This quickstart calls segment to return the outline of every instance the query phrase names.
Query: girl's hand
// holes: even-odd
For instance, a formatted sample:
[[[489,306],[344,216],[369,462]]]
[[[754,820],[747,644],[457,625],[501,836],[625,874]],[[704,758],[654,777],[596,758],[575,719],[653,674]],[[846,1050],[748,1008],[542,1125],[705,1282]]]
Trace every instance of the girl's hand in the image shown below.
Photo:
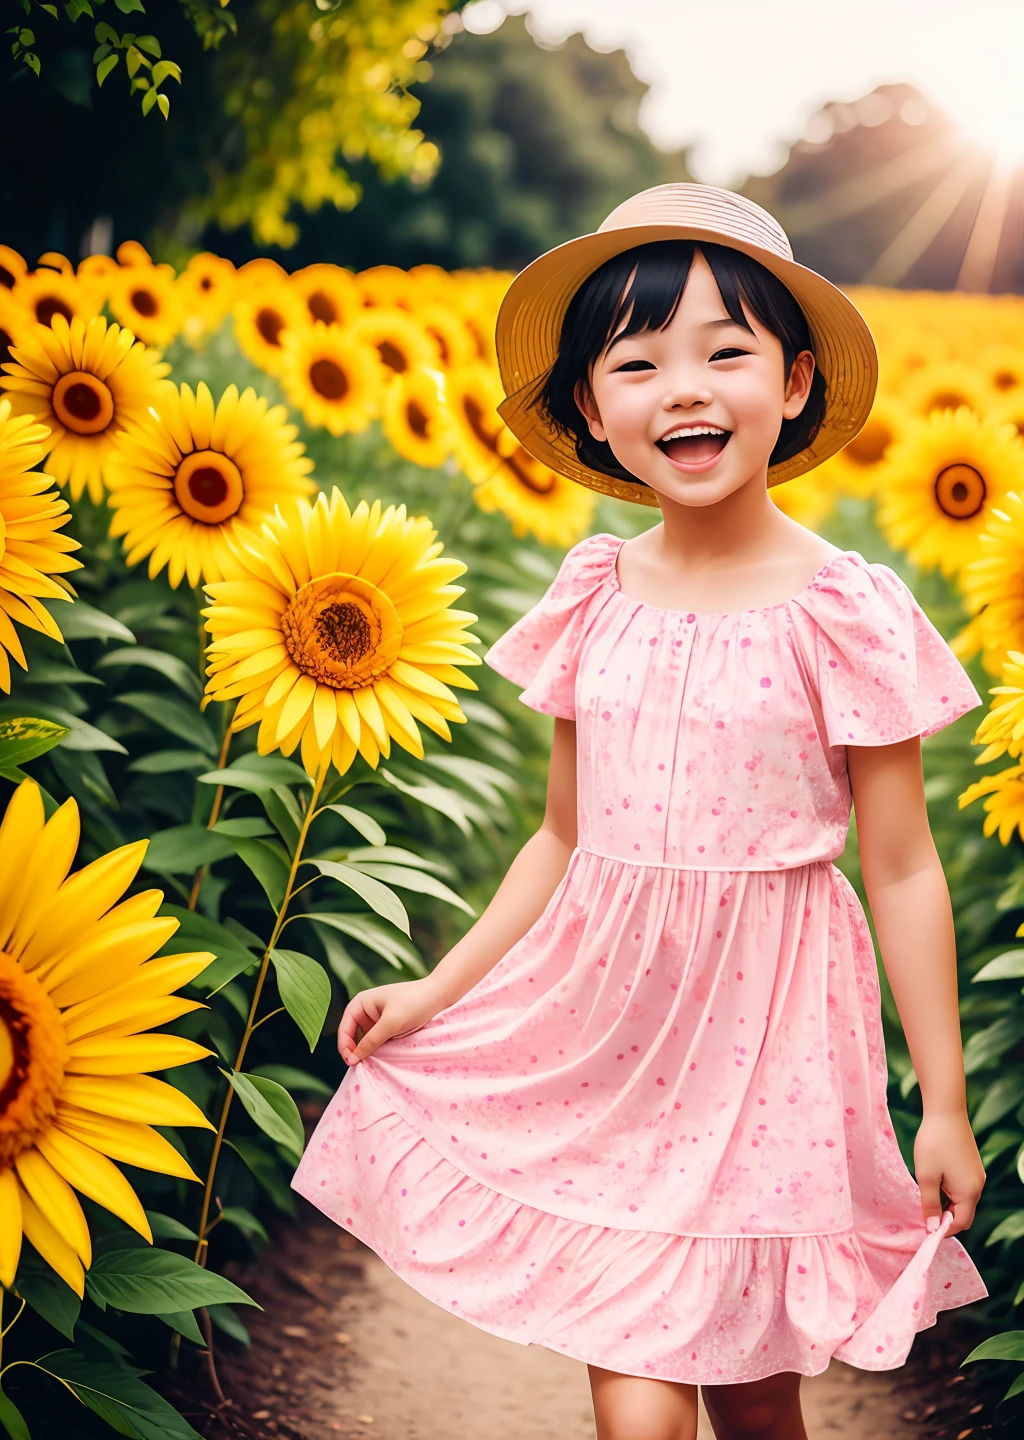
[[[338,1030],[338,1049],[347,1065],[353,1065],[375,1052],[385,1041],[393,1036],[405,1034],[425,1024],[445,1007],[428,977],[414,981],[389,984],[360,992],[350,1000],[343,1014]],[[357,1031],[362,1031],[362,1036],[357,1045]]]
[[[949,1199],[954,1218],[948,1233],[952,1235],[968,1229],[973,1223],[976,1207],[986,1181],[986,1174],[965,1110],[954,1113],[925,1115],[917,1133],[914,1150],[915,1175],[921,1192],[922,1208],[925,1224],[933,1215],[939,1222],[943,1216],[940,1188]]]

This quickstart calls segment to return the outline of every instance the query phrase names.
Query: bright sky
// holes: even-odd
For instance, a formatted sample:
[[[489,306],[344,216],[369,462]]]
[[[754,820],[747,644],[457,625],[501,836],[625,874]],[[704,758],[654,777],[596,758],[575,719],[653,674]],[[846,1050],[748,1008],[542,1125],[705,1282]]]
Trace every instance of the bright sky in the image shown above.
[[[882,82],[910,81],[982,143],[1024,160],[1024,88],[1020,69],[1024,50],[1024,0],[478,0],[464,12],[467,29],[493,30],[502,13],[527,13],[535,36],[555,42],[578,30],[596,50],[626,49],[635,73],[651,87],[640,118],[653,141],[669,149],[693,141],[692,163],[697,178],[708,184],[739,184],[749,173],[770,173],[784,161],[787,143],[799,138],[809,115],[825,100],[853,101]]]

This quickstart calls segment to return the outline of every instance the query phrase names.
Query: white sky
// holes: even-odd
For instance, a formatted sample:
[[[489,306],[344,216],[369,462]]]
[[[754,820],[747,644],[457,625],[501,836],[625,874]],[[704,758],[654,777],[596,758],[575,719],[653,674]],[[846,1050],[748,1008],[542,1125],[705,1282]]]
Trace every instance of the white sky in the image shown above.
[[[651,87],[640,120],[655,142],[669,149],[693,141],[692,163],[697,178],[707,183],[738,184],[750,173],[770,173],[785,161],[786,144],[800,137],[807,117],[825,100],[854,101],[879,83],[907,80],[949,113],[980,142],[1024,159],[1024,0],[480,0],[466,12],[467,28],[492,29],[500,8],[511,14],[529,12],[531,30],[540,38],[556,42],[581,29],[593,49],[626,49],[635,73]]]

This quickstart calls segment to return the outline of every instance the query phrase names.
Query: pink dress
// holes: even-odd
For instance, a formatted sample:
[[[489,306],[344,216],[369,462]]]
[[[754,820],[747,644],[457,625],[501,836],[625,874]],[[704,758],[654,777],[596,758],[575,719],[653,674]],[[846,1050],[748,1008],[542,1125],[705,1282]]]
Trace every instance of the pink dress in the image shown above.
[[[989,1293],[959,1239],[923,1227],[918,1187],[901,1157],[889,1116],[876,954],[858,895],[833,861],[843,850],[852,809],[845,748],[930,735],[983,702],[963,668],[895,571],[849,550],[833,556],[791,601],[741,612],[685,613],[631,600],[617,584],[618,537],[598,533],[570,550],[546,595],[487,652],[487,663],[519,685],[528,707],[577,721],[579,846],[543,915],[482,980],[449,1008],[348,1071],[309,1143],[291,1184],[429,1299],[491,1333],[632,1375],[707,1385],[754,1380],[783,1370],[815,1375],[835,1357],[869,1371],[897,1368],[938,1311],[976,1301]]]

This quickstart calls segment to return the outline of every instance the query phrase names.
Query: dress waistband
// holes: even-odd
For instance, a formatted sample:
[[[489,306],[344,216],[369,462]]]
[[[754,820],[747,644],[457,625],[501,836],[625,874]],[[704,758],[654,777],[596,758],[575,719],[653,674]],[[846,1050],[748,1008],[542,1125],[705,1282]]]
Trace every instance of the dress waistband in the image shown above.
[[[760,873],[771,874],[784,873],[788,871],[827,866],[834,868],[835,857],[824,857],[795,866],[782,866],[764,867],[740,866],[691,865],[633,859],[609,854],[582,846],[575,846],[573,855],[587,855],[636,868],[682,871],[733,873]]]

